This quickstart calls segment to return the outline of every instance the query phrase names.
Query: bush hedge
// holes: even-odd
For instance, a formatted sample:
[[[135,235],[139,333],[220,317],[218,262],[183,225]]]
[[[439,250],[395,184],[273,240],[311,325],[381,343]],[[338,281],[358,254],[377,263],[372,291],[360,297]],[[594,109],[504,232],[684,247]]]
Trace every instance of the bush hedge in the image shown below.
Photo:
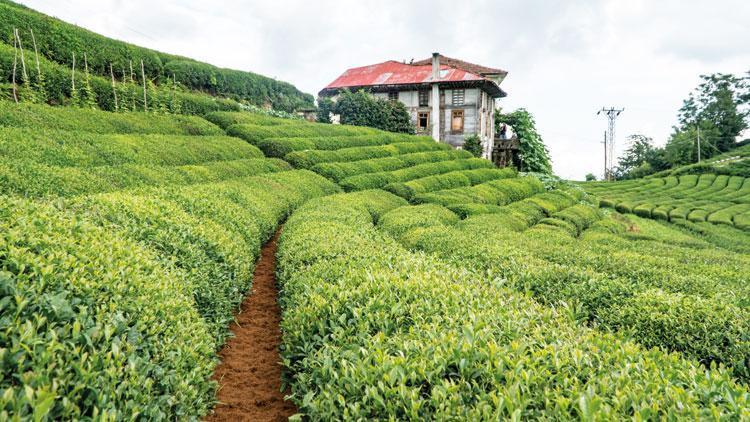
[[[447,173],[452,171],[478,169],[485,168],[493,168],[494,166],[491,161],[475,158],[460,159],[429,163],[419,164],[398,170],[379,172],[361,174],[348,177],[343,179],[339,183],[345,190],[350,191],[381,188],[391,183],[408,181],[434,175]]]
[[[748,390],[737,385],[723,369],[704,370],[695,362],[656,349],[646,350],[616,335],[597,332],[579,325],[564,308],[543,307],[523,295],[508,290],[501,279],[489,278],[425,255],[409,253],[373,226],[374,219],[390,225],[386,212],[401,204],[384,192],[368,191],[314,200],[297,210],[286,224],[279,243],[279,280],[282,286],[283,334],[282,356],[289,373],[291,396],[304,416],[311,419],[564,419],[679,418],[740,417],[747,410]],[[419,213],[408,212],[408,218],[419,217]]]
[[[268,138],[260,141],[256,144],[267,156],[282,158],[287,154],[294,151],[313,150],[336,150],[346,148],[355,147],[376,146],[395,143],[427,141],[432,139],[410,135],[385,133],[378,134],[354,136],[335,136],[303,138]]]
[[[214,161],[259,158],[263,157],[262,152],[254,146],[236,138],[224,136],[201,136],[142,134],[98,134],[87,132],[29,128],[0,127],[0,159],[18,161],[31,161],[55,166],[72,167],[80,167],[129,164],[178,165],[198,164]]]
[[[158,115],[138,112],[122,113],[113,113],[97,110],[30,104],[17,104],[4,101],[0,101],[0,126],[27,127],[39,129],[44,128],[59,130],[78,131],[98,133],[197,135],[224,135],[223,131],[213,124],[199,117],[175,115]]]
[[[235,124],[228,127],[227,132],[229,135],[239,137],[253,144],[257,144],[261,141],[267,138],[290,137],[300,137],[333,136],[364,135],[378,133],[376,129],[361,127],[300,122],[273,126],[252,124]]]
[[[348,177],[363,174],[398,170],[402,169],[406,171],[413,166],[430,163],[472,158],[471,154],[465,151],[459,150],[447,150],[443,151],[423,152],[405,154],[396,156],[348,162],[331,162],[318,164],[312,167],[313,171],[336,181],[340,181]]]
[[[329,162],[348,162],[395,156],[418,152],[446,150],[452,149],[451,145],[430,141],[428,142],[403,142],[377,146],[344,148],[337,150],[317,150],[295,151],[284,156],[284,159],[297,168],[301,168],[310,169],[318,164]]]
[[[415,195],[413,201],[417,203],[433,203],[447,206],[465,203],[479,203],[493,205],[505,205],[544,191],[544,185],[535,177],[516,178],[495,180],[472,186],[443,190]]]
[[[416,195],[424,193],[467,186],[471,186],[497,179],[514,178],[517,176],[517,170],[509,168],[500,169],[486,168],[478,168],[480,169],[461,170],[410,180],[411,181],[391,183],[382,188],[408,200],[412,200]]]

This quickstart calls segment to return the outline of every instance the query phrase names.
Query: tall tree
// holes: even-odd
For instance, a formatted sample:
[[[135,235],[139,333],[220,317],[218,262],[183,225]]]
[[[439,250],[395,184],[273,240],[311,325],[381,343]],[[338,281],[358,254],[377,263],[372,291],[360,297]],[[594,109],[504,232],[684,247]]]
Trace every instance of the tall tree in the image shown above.
[[[727,74],[716,73],[714,74],[701,76],[702,82],[684,102],[682,107],[679,111],[679,119],[680,125],[677,132],[682,132],[698,127],[714,136],[713,140],[706,135],[707,144],[715,146],[716,151],[709,151],[709,156],[727,151],[735,146],[737,136],[748,128],[748,120],[750,113],[748,87],[748,78]]]
[[[664,150],[653,145],[653,139],[641,134],[633,134],[628,137],[629,146],[619,159],[615,174],[618,179],[623,178],[628,179],[642,177],[665,169],[669,166],[664,157]]]
[[[519,155],[521,161],[521,170],[524,171],[545,173],[552,174],[551,161],[549,152],[535,126],[535,121],[531,113],[522,107],[510,113],[504,113],[500,110],[496,110],[495,115],[495,119],[496,131],[499,131],[502,124],[510,125],[519,139],[520,148]]]

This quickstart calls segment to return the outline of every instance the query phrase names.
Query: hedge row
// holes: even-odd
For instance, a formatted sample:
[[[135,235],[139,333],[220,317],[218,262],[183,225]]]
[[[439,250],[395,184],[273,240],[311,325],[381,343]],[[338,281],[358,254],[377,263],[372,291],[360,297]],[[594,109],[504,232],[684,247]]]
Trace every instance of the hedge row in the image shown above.
[[[544,185],[535,177],[521,177],[523,178],[501,179],[483,183],[478,185],[418,194],[413,199],[414,203],[433,203],[447,206],[465,203],[477,203],[493,205],[505,205],[544,191]]]
[[[438,223],[401,234],[400,240],[407,246],[429,252],[476,271],[486,277],[507,280],[508,285],[531,294],[542,302],[557,305],[564,302],[579,319],[591,321],[606,330],[624,331],[646,347],[663,347],[672,351],[678,351],[707,365],[721,363],[732,368],[734,375],[746,380],[750,378],[750,341],[746,335],[750,327],[750,314],[746,308],[750,295],[746,280],[750,265],[747,256],[720,250],[707,243],[649,220],[617,220],[610,217],[600,221],[595,209],[582,205],[565,209],[531,228],[520,219],[511,222],[505,213],[489,214],[469,218],[451,227]],[[530,210],[531,220],[538,220],[538,211]]]
[[[239,139],[225,136],[196,136],[148,134],[144,135],[122,134],[98,134],[87,132],[44,129],[0,127],[0,159],[19,161],[31,161],[56,166],[71,166],[78,167],[131,164],[172,165],[201,164],[205,162],[240,159],[262,158],[263,154],[259,149]]]
[[[302,138],[306,137],[329,136],[349,136],[374,134],[380,132],[375,129],[363,127],[340,125],[322,124],[306,122],[299,123],[291,123],[280,125],[270,126],[266,126],[254,124],[236,124],[228,127],[227,132],[229,135],[239,137],[253,144],[257,144],[261,141],[268,138],[289,137],[298,137]]]
[[[303,121],[276,117],[258,113],[248,112],[217,111],[206,114],[204,118],[224,129],[236,124],[247,124],[263,126],[272,126],[290,124],[300,124],[304,123]]]
[[[77,131],[101,133],[146,134],[201,135],[224,135],[223,131],[213,124],[199,117],[176,115],[157,115],[137,112],[125,113],[113,113],[97,110],[29,104],[18,104],[0,101],[0,126],[27,127],[39,129],[44,128],[59,130]]]
[[[490,161],[477,158],[468,158],[420,164],[398,170],[368,173],[351,176],[343,179],[339,183],[346,191],[352,191],[382,188],[390,183],[403,182],[439,174],[442,174],[454,171],[488,168],[492,168],[495,166]]]
[[[147,104],[150,111],[167,110],[173,113],[199,115],[220,110],[231,111],[239,111],[240,107],[239,103],[232,100],[214,97],[206,94],[150,85],[147,88]],[[117,93],[118,101],[116,105],[109,74],[105,77],[90,75],[89,82],[96,106],[103,110],[112,111],[144,111],[142,84],[117,82]],[[72,89],[71,81],[73,76],[70,66],[63,66],[40,57],[39,64],[43,79],[44,97],[40,101],[58,105],[70,104]],[[25,85],[20,69],[16,73],[17,95],[20,100],[27,100],[34,96],[39,97],[38,78],[33,53],[26,56],[26,61],[29,87]],[[10,83],[12,79],[12,72],[15,53],[11,45],[0,44],[0,81]],[[85,74],[80,66],[75,73],[76,88],[79,97],[85,96],[84,86]],[[12,85],[0,90],[0,99],[13,100]],[[121,70],[116,68],[117,77],[121,77]]]
[[[174,75],[178,82],[193,90],[234,97],[260,106],[270,103],[273,108],[287,111],[313,106],[313,97],[300,91],[291,84],[250,72],[221,68],[197,61],[144,48],[102,36],[74,25],[47,16],[11,2],[3,1],[0,5],[0,40],[6,44],[13,45],[13,28],[19,28],[25,47],[29,50],[31,38],[28,28],[33,29],[40,54],[57,63],[69,68],[72,63],[72,53],[76,54],[79,64],[84,53],[88,53],[88,64],[92,73],[108,78],[110,62],[116,70],[128,69],[130,60],[136,68],[143,59],[146,77],[161,82]]]
[[[446,150],[452,149],[451,145],[430,141],[428,142],[403,142],[377,146],[344,148],[337,150],[318,150],[296,151],[285,155],[284,159],[297,168],[301,168],[310,169],[318,164],[330,162],[348,162],[395,156],[418,152]]]
[[[313,171],[333,180],[339,182],[348,177],[370,173],[393,171],[402,169],[407,172],[409,168],[414,168],[421,164],[434,163],[454,160],[474,158],[470,152],[462,150],[447,150],[445,151],[440,151],[413,153],[389,157],[364,160],[349,162],[331,162],[318,164],[312,167]]]
[[[86,194],[147,186],[170,185],[180,185],[223,180],[266,173],[290,170],[290,166],[284,161],[276,159],[246,159],[227,161],[210,162],[194,165],[172,166],[164,166],[140,164],[126,164],[111,166],[73,167],[60,167],[38,163],[0,159],[0,194],[12,194],[30,197],[38,197],[50,195],[68,196]]]
[[[294,151],[313,150],[336,150],[345,148],[356,147],[375,146],[403,142],[433,141],[430,138],[405,134],[378,133],[380,134],[353,136],[336,136],[304,138],[268,138],[260,141],[256,144],[267,156],[282,158],[286,155]]]
[[[344,419],[450,419],[473,420],[521,419],[605,419],[740,418],[747,414],[749,395],[745,388],[737,385],[724,370],[705,370],[694,362],[654,349],[644,349],[618,336],[581,327],[565,308],[544,307],[505,287],[502,280],[484,277],[422,254],[411,254],[373,227],[373,220],[404,203],[380,190],[315,199],[295,212],[287,223],[279,243],[279,280],[282,286],[283,334],[282,357],[290,375],[291,395],[305,417],[315,420]]]
[[[408,200],[413,200],[416,195],[435,191],[475,185],[497,179],[514,178],[518,175],[516,169],[508,168],[501,169],[487,168],[481,168],[469,170],[460,170],[437,175],[433,175],[404,182],[389,183],[384,189]]]
[[[227,323],[249,287],[253,266],[262,242],[270,237],[276,225],[306,199],[338,191],[334,184],[311,172],[290,171],[276,174],[180,188],[156,188],[133,194],[114,193],[46,204],[3,196],[0,205],[0,290],[3,301],[3,363],[0,380],[0,414],[23,419],[75,420],[82,419],[198,419],[214,406],[215,383],[210,380],[216,362],[215,353],[227,333]]]

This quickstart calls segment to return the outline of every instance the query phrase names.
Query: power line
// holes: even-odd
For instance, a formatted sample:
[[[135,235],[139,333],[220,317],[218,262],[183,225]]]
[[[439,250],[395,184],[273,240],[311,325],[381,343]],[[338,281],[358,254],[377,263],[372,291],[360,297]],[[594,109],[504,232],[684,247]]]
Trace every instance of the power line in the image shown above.
[[[611,180],[614,166],[615,133],[615,123],[616,119],[624,110],[624,108],[618,109],[613,107],[607,108],[604,107],[595,114],[599,115],[604,113],[608,120],[608,129],[606,133],[604,143],[605,147],[604,180]]]

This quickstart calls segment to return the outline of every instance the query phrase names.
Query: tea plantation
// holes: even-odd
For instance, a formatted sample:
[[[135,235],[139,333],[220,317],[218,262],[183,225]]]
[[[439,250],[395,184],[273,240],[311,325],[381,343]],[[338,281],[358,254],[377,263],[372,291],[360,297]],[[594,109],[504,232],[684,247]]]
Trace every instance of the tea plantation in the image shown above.
[[[425,138],[358,127],[317,124],[244,112],[212,112],[201,118],[0,103],[0,419],[195,419],[211,413],[216,401],[216,383],[210,380],[238,306],[249,290],[261,246],[283,225],[277,254],[282,320],[281,360],[290,399],[309,420],[378,419],[637,419],[750,419],[750,287],[750,241],[743,220],[748,214],[748,183],[740,175],[690,174],[610,184],[552,183],[506,169]]]

